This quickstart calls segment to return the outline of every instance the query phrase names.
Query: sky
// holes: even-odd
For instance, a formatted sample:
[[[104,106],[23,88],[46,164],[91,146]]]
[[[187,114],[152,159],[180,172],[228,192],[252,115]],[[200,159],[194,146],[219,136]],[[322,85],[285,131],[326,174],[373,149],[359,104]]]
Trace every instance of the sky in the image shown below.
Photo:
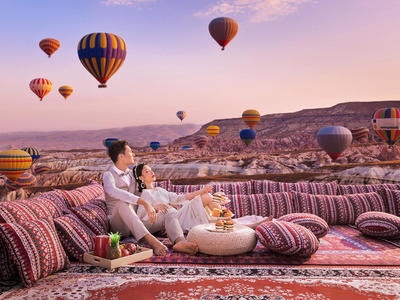
[[[154,124],[180,124],[175,112],[182,110],[187,112],[186,123],[204,124],[216,119],[237,118],[247,109],[256,109],[262,114],[293,112],[303,109],[325,107],[348,101],[398,100],[400,93],[400,1],[396,0],[56,0],[1,0],[0,23],[2,30],[0,53],[2,59],[0,132],[99,129]],[[84,35],[94,32],[106,32],[116,34],[123,38],[127,46],[127,55],[124,63],[109,81],[107,88],[99,90],[97,81],[80,63],[77,53],[77,44]],[[213,18],[222,16],[234,18],[239,25],[238,33],[223,52],[209,34],[208,25]],[[29,89],[29,81],[41,76],[52,81],[53,89],[42,101]],[[38,46],[40,39],[53,37],[61,42],[60,48],[49,58]],[[60,85],[70,85],[75,90],[66,102],[58,92]]]

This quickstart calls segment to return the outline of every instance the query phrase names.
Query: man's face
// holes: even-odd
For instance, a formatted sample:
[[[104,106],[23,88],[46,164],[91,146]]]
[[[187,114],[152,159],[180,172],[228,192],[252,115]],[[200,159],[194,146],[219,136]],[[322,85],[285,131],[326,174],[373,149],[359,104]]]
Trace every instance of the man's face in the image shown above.
[[[119,158],[121,161],[122,162],[129,165],[134,163],[134,156],[135,156],[131,148],[127,145],[126,145],[124,154],[120,154]]]

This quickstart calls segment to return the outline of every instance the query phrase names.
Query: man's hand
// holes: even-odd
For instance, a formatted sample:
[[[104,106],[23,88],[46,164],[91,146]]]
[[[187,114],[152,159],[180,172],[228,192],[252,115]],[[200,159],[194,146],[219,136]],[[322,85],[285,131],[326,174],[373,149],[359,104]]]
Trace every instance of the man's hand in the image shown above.
[[[146,202],[145,206],[144,204],[146,210],[149,217],[149,221],[151,225],[152,224],[156,221],[157,217],[156,211],[154,207],[150,204]]]
[[[160,213],[165,214],[167,211],[169,206],[165,204],[159,204],[155,206],[154,205],[154,209],[158,212],[162,212]]]

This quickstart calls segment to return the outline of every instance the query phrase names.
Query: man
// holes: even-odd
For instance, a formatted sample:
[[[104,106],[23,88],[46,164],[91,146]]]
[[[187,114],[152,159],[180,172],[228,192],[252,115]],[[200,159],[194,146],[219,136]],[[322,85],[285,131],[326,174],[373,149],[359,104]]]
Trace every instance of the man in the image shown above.
[[[156,218],[156,212],[154,208],[135,194],[136,190],[136,182],[133,177],[132,170],[127,167],[134,163],[134,154],[126,141],[121,140],[112,143],[108,149],[108,153],[114,165],[103,175],[103,182],[105,193],[107,208],[107,213],[110,223],[112,231],[117,231],[124,235],[133,235],[138,241],[144,238],[154,251],[156,255],[166,255],[167,247],[160,242],[157,238],[152,235],[137,216],[136,211],[138,205],[143,205],[148,213],[151,222],[154,222]]]

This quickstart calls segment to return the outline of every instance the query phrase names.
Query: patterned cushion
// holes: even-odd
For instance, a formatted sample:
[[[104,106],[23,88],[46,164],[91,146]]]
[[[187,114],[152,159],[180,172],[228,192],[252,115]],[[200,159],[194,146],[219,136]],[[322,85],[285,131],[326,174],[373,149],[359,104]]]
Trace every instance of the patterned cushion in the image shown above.
[[[300,225],[294,223],[282,221],[268,221],[256,227],[256,234],[259,241],[267,248],[275,252],[287,255],[293,255],[306,257],[311,255],[317,251],[319,246],[319,243],[315,235],[308,229]]]
[[[170,191],[178,194],[182,194],[191,193],[199,190],[203,188],[206,185],[177,185],[171,184],[169,187]]]
[[[388,188],[386,189],[400,190],[400,184],[369,184],[367,185],[338,185],[338,193],[342,195],[349,194],[365,193],[372,192],[378,192],[382,189]]]
[[[167,180],[163,181],[157,181],[153,183],[154,187],[160,187],[168,191],[172,191],[171,188],[171,184],[170,180]]]
[[[302,213],[292,213],[294,214],[289,214],[281,217],[277,220],[279,221],[283,221],[295,223],[300,225],[303,226],[311,231],[318,239],[321,238],[327,234],[329,230],[329,227],[327,223],[321,218],[317,216],[312,214]]]
[[[94,199],[99,198],[103,198],[103,200],[105,196],[104,194],[104,190],[103,186],[95,181],[91,181],[92,184],[87,185],[71,190],[61,190],[69,208],[76,207],[87,203]]]
[[[254,194],[253,191],[252,185],[253,187],[253,185],[251,181],[246,181],[248,182],[225,183],[216,184],[215,183],[213,192],[223,192],[227,195],[249,195]]]
[[[59,237],[62,245],[64,248],[69,258],[75,260],[82,261],[84,253],[93,250],[93,238],[95,235],[88,227],[73,214],[67,214],[67,215],[54,219],[54,223]]]
[[[27,201],[26,204],[33,207],[36,205],[38,205],[45,206],[50,213],[50,216],[53,217],[58,217],[62,215],[63,213],[63,209],[59,207],[58,207],[56,203],[46,198],[44,198],[39,195],[38,197],[32,198],[28,200],[25,201]]]
[[[253,180],[253,192],[257,194],[262,193],[290,192],[300,192],[312,194],[337,195],[337,187],[338,186],[336,181],[324,183],[324,182],[319,183],[317,182],[297,182],[295,183],[277,182],[265,180]]]
[[[379,192],[383,199],[385,203],[385,212],[398,216],[400,216],[400,191],[385,188],[380,190],[380,192]]]
[[[16,266],[13,262],[11,258],[7,248],[4,241],[0,237],[0,281],[3,281],[14,280],[18,278],[18,271]]]
[[[354,210],[355,217],[357,220],[357,217],[366,212],[371,211],[377,211],[384,212],[385,210],[385,206],[383,198],[377,193],[375,192],[369,192],[371,193],[355,194],[351,194],[345,195],[347,199],[351,202]]]
[[[42,218],[51,216],[50,211],[44,206],[33,202],[30,206],[25,204],[30,200],[20,200],[18,201],[8,201],[0,203],[0,215],[2,219],[3,219],[5,223],[14,222],[20,223],[20,222]]]
[[[14,223],[6,223],[0,224],[0,237],[4,240],[8,250],[15,264],[17,265],[20,277],[25,286],[30,286],[38,280],[69,266],[69,261],[59,240],[52,219],[41,219],[24,222],[20,224]]]
[[[235,214],[235,218],[241,217],[249,215],[255,215],[267,217],[270,216],[277,218],[281,216],[295,212],[293,204],[293,196],[289,193],[272,193],[268,194],[263,194],[241,195],[230,195],[231,202],[226,207],[231,210]]]
[[[400,238],[400,217],[391,214],[380,212],[367,212],[362,214],[357,218],[356,223],[357,228],[364,234],[370,236],[376,237],[391,238]]]
[[[68,210],[69,207],[68,202],[63,193],[62,190],[59,190],[55,189],[55,190],[48,192],[40,194],[39,198],[40,196],[41,200],[42,198],[47,199],[54,203],[58,208],[59,210],[63,211]]]
[[[103,206],[99,206],[99,202],[96,198],[95,200],[81,206],[72,208],[71,211],[88,227],[97,235],[101,235],[106,234],[109,230],[109,224],[107,216],[106,211]],[[100,203],[105,202],[101,199]]]

